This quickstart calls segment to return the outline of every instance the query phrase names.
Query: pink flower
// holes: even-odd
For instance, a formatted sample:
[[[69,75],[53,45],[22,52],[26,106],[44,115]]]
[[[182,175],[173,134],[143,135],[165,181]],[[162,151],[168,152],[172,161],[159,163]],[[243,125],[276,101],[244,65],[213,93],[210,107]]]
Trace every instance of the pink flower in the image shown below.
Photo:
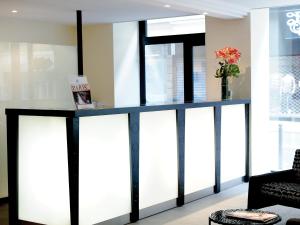
[[[240,73],[238,62],[241,56],[241,54],[237,48],[227,47],[222,48],[222,49],[215,51],[216,57],[216,58],[220,59],[219,66],[221,67],[216,70],[215,78],[231,77],[238,77]]]
[[[241,54],[237,48],[227,47],[224,48],[217,51],[215,51],[216,57],[217,58],[223,59],[224,60],[229,62],[227,63],[234,64],[232,63],[237,63],[240,58]]]

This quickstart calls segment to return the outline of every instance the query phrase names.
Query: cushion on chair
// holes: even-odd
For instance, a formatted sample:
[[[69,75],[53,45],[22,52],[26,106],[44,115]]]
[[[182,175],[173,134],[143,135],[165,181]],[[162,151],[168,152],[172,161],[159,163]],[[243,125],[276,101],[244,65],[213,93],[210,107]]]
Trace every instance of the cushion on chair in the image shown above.
[[[281,202],[283,201],[287,204],[291,202],[295,203],[300,205],[300,186],[298,183],[278,182],[269,182],[271,183],[266,183],[262,185],[261,189],[261,193],[265,196],[266,196],[276,201]]]

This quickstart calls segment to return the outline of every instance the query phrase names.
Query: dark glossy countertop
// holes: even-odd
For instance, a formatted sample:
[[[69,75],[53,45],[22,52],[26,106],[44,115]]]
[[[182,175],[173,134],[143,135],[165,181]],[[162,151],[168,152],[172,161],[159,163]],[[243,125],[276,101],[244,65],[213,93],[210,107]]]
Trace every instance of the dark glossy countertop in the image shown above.
[[[41,116],[46,116],[69,117],[80,117],[91,116],[104,115],[117,114],[139,112],[161,111],[164,110],[174,110],[191,108],[212,107],[220,107],[224,105],[247,104],[251,103],[251,99],[232,99],[234,100],[216,101],[201,101],[197,102],[175,103],[168,103],[148,105],[133,106],[123,107],[104,107],[92,109],[83,109],[79,110],[73,109],[48,109],[26,108],[7,108],[5,111],[7,115],[18,115]]]

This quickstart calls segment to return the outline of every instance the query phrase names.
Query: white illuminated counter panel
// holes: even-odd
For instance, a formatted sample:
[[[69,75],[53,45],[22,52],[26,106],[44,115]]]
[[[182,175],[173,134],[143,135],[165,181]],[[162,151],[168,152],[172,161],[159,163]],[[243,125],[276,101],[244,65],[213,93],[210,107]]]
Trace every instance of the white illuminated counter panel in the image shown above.
[[[219,192],[224,187],[235,184],[237,180],[247,180],[249,175],[248,163],[249,149],[248,143],[249,127],[249,100],[232,100],[221,102],[206,102],[107,109],[79,110],[6,109],[7,119],[7,126],[9,181],[10,225],[14,225],[22,221],[51,225],[125,224],[156,213],[178,206],[207,195]],[[236,165],[232,168],[232,158],[235,158]]]

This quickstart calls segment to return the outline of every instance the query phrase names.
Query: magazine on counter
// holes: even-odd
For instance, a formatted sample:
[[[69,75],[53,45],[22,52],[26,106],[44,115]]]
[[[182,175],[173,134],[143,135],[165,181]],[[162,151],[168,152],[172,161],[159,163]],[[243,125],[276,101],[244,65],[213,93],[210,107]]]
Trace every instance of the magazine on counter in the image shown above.
[[[239,211],[227,212],[226,215],[227,217],[243,219],[255,221],[262,222],[267,222],[277,217],[277,215],[272,213],[266,212],[249,211],[243,210],[237,210]]]
[[[74,101],[77,109],[87,109],[94,108],[94,106],[92,102],[91,95],[90,87],[88,83],[87,78],[84,76],[72,76],[70,79],[71,88],[73,96]]]

